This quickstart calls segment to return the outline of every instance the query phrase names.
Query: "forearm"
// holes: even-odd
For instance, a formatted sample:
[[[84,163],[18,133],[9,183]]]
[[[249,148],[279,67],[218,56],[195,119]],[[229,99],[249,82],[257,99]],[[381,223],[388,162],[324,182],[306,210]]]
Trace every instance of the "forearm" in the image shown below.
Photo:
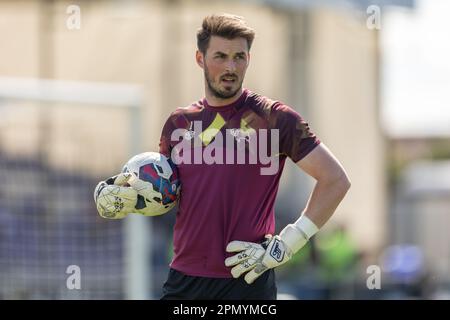
[[[290,250],[293,255],[303,247],[306,243],[328,220],[332,215],[350,187],[350,183],[345,174],[336,179],[318,180],[315,186],[305,209],[303,213],[298,220],[293,223],[286,226],[280,233],[280,238]]]
[[[245,276],[245,281],[249,284],[267,270],[279,266],[286,262],[308,242],[331,217],[349,189],[350,182],[343,168],[338,161],[324,145],[320,144],[304,158],[297,162],[298,167],[314,178],[317,182],[313,190],[302,215],[295,221],[285,226],[278,235],[272,236],[268,245],[238,241],[231,242],[227,247],[227,252],[240,252],[236,255],[228,258],[224,263],[228,266],[235,266],[232,270],[233,277],[237,278],[243,273],[249,271]]]
[[[340,203],[343,199],[350,187],[350,183],[346,175],[344,173],[336,179],[330,180],[318,180],[305,207],[303,214],[309,218],[320,229],[331,217]]]

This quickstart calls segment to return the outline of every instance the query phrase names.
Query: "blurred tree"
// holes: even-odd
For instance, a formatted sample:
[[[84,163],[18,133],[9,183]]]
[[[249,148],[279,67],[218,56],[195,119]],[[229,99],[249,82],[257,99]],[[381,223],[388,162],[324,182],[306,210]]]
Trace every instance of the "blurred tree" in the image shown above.
[[[330,231],[319,234],[317,241],[317,246],[319,262],[319,279],[325,283],[329,293],[327,298],[331,298],[336,297],[335,292],[343,286],[352,285],[355,278],[358,254],[357,249],[355,245],[343,226],[340,226]]]
[[[446,160],[450,159],[450,139],[435,139],[437,140],[433,140],[430,144],[431,150],[431,159],[434,160]]]

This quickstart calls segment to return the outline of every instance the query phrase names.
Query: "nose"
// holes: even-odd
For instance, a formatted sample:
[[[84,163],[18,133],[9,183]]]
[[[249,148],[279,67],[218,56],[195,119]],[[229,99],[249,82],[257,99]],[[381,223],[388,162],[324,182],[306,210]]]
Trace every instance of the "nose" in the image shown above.
[[[234,73],[236,70],[236,62],[232,59],[228,60],[228,61],[226,65],[226,71],[229,73]]]

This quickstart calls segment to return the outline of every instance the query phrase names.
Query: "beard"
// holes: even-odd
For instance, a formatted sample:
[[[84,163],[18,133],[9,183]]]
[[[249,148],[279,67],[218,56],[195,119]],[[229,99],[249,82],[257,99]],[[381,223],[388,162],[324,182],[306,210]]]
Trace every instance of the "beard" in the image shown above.
[[[219,85],[216,85],[209,75],[209,71],[206,65],[204,67],[204,74],[208,87],[208,88],[213,95],[217,98],[222,99],[227,99],[233,97],[237,94],[237,92],[241,90],[242,86],[242,81],[243,80],[239,81],[239,78],[235,75],[237,83],[237,88],[234,90],[231,89],[231,87],[222,89],[219,88]]]

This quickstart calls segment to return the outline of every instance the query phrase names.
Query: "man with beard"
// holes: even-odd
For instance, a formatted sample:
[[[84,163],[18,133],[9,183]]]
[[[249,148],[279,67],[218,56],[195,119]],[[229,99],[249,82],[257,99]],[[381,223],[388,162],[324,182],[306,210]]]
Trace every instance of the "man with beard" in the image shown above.
[[[310,129],[306,121],[294,110],[281,102],[272,100],[242,87],[246,71],[250,61],[250,50],[255,34],[242,18],[234,15],[223,14],[207,16],[197,34],[196,62],[204,71],[205,97],[186,107],[176,109],[167,120],[163,128],[160,143],[160,153],[170,157],[185,160],[177,162],[181,184],[181,192],[173,235],[174,255],[167,280],[164,285],[162,299],[276,299],[277,292],[273,268],[287,262],[329,219],[350,187],[349,179],[339,162]],[[274,205],[280,177],[287,157],[296,163],[298,167],[317,181],[307,204],[297,220],[286,226],[279,235],[275,235]],[[267,164],[260,161],[251,161],[251,154],[262,150],[254,150],[255,146],[260,149],[277,151],[270,155],[279,162],[276,172],[264,175],[262,169]],[[194,161],[196,151],[213,157],[215,162]],[[245,157],[240,159],[236,154],[243,150]],[[183,154],[179,154],[179,145],[184,143]],[[295,198],[296,190],[290,190]],[[179,135],[180,130],[186,134]]]

